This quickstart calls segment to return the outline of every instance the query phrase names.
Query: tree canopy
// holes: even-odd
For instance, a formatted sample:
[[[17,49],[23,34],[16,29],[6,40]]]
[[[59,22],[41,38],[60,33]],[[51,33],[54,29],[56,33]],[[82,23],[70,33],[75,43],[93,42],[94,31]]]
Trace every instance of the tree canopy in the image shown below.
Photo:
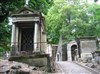
[[[66,42],[68,41],[75,40],[76,37],[79,36],[93,36],[100,37],[99,31],[100,31],[99,21],[100,17],[99,13],[100,9],[100,5],[94,4],[96,3],[92,4],[84,3],[80,3],[79,0],[76,0],[72,2],[65,0],[67,1],[63,0],[55,0],[54,3],[54,4],[49,10],[48,14],[46,16],[46,21],[47,27],[46,27],[48,39],[49,44],[50,43],[58,43],[60,35],[62,35]]]

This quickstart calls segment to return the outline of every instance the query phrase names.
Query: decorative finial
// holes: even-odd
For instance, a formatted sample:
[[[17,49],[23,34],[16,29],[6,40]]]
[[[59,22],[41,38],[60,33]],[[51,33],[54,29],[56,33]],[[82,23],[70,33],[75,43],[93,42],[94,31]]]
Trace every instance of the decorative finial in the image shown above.
[[[23,6],[28,7],[29,1],[30,0],[25,0],[25,5]]]

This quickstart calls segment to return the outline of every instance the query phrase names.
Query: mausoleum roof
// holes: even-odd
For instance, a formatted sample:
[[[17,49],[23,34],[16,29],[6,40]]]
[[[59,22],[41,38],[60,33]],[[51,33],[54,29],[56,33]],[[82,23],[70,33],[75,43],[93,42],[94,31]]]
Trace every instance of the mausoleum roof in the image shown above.
[[[45,31],[45,19],[41,12],[37,11],[25,6],[26,7],[21,8],[20,10],[15,13],[11,15],[13,19],[13,22],[18,22],[16,23],[21,22],[26,22],[35,21],[39,21],[41,26],[43,30],[44,33]]]
[[[34,10],[28,7],[24,7],[20,9],[20,10],[10,16],[14,17],[27,16],[33,16],[31,15],[36,16],[42,16],[41,13],[41,12]]]

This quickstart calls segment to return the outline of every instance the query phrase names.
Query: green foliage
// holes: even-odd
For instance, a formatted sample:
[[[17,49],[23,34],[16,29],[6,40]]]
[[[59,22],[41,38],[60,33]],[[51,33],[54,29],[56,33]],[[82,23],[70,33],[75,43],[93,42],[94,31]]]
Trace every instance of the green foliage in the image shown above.
[[[24,3],[25,0],[0,0],[0,36],[1,34],[0,39],[0,51],[5,50],[9,50],[10,48],[10,43],[11,39],[10,41],[11,35],[11,26],[8,25],[8,19],[7,19],[10,14],[15,13],[17,13],[15,12],[19,10],[25,5],[25,1]],[[53,4],[53,0],[30,0],[29,3],[29,5],[28,6],[33,9],[39,11],[43,12],[45,15],[47,12],[49,7]]]
[[[16,10],[20,8],[24,5],[24,0],[4,0],[1,2],[1,6],[5,8],[6,9],[11,12]]]
[[[0,47],[4,50],[10,50],[10,40],[11,42],[10,37],[11,36],[10,33],[11,32],[10,27],[7,23],[8,23],[7,19],[6,18],[4,22],[0,23],[0,36],[1,34],[0,39]]]
[[[29,3],[29,5],[28,6],[33,9],[36,10],[43,12],[45,15],[47,12],[49,7],[53,4],[53,0],[30,0]],[[9,0],[11,1],[7,0],[4,0],[0,2],[2,6],[9,10],[10,12],[14,11],[13,12],[20,9],[21,8],[25,5],[25,0]]]
[[[11,39],[10,41],[11,35],[11,27],[12,26],[8,25],[8,21],[7,17],[9,16],[9,12],[14,12],[12,11],[16,10],[22,6],[22,2],[24,0],[20,0],[21,2],[20,2],[17,0],[0,0],[0,51],[5,51],[6,49],[6,51],[10,50],[10,45]]]
[[[0,48],[0,52],[3,52],[3,48],[1,46]]]
[[[48,42],[51,43],[58,43],[59,39],[59,36],[62,35],[63,35],[63,37],[65,40],[66,41],[74,40],[77,36],[93,36],[100,37],[99,31],[100,31],[99,21],[100,17],[100,5],[94,4],[90,5],[90,4],[85,3],[81,5],[79,4],[78,0],[74,2],[73,3],[73,4],[66,3],[65,0],[55,0],[54,3],[54,4],[49,10],[48,14],[46,16],[46,21],[47,27],[46,27],[48,38]]]
[[[46,14],[48,10],[53,3],[53,0],[30,0],[29,4],[29,8],[30,7],[35,10],[37,10],[44,13],[45,14]]]

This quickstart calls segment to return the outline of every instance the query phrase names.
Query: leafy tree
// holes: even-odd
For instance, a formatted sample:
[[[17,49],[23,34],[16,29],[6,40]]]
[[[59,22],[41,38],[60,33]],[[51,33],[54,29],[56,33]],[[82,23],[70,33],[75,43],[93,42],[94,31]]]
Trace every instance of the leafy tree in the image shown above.
[[[77,0],[72,3],[71,3],[66,0],[67,2],[66,4],[65,0],[55,0],[54,3],[54,4],[50,9],[46,17],[46,21],[47,25],[46,30],[47,28],[48,41],[51,43],[58,43],[59,39],[59,36],[62,35],[63,35],[64,39],[67,41],[73,40],[78,36],[94,36],[98,37],[96,36],[100,35],[99,33],[98,33],[100,29],[99,30],[100,26],[96,26],[99,25],[99,17],[100,19],[99,11],[100,5],[95,4],[95,3],[91,5],[86,3],[80,4],[78,0]]]
[[[99,27],[100,23],[99,21],[100,17],[100,12],[99,14],[100,10],[100,5],[96,4],[95,4],[91,5],[91,6],[92,7],[88,6],[88,10],[90,14],[91,12],[91,16],[89,17],[91,17],[89,21],[90,21],[92,33],[91,31],[92,35],[94,32],[94,36],[99,37],[100,37],[99,30],[100,32],[100,25]]]
[[[60,0],[59,2],[59,0],[55,0],[54,2],[54,6],[52,6],[48,13],[46,17],[46,21],[47,25],[46,30],[47,28],[48,41],[51,43],[58,43],[59,38],[60,34],[64,34],[63,35],[67,34],[68,36],[65,36],[66,38],[70,37],[69,34],[70,36],[71,31],[69,30],[67,26],[69,26],[70,23],[71,25],[71,21],[74,17],[73,14],[76,13],[75,8],[76,10],[75,6],[71,5],[63,4],[66,2],[64,0]]]
[[[29,4],[29,8],[30,6],[31,8],[39,11],[44,13],[45,14],[46,14],[48,10],[51,6],[53,4],[53,0],[30,0]]]
[[[5,50],[9,50],[10,48],[10,40],[11,42],[10,37],[11,37],[10,32],[11,32],[10,27],[7,23],[8,22],[6,18],[4,21],[5,22],[0,23],[0,36],[1,34],[0,39],[0,47]]]

